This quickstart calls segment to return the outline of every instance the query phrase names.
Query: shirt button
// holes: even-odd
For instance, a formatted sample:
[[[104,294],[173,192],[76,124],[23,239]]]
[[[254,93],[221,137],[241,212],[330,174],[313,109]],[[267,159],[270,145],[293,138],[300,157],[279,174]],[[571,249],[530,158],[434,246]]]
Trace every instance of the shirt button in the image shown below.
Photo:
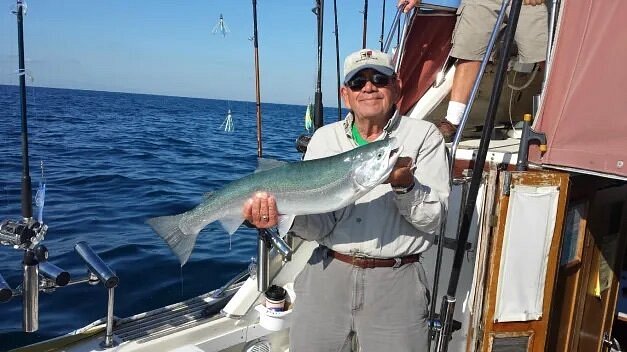
[[[362,219],[358,217],[357,219],[356,217],[356,222],[359,223],[363,220]]]

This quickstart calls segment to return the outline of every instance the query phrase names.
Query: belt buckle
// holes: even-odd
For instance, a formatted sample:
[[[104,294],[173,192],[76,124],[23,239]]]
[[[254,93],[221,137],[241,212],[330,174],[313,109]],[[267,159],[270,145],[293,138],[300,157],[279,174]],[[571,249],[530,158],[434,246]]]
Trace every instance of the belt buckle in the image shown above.
[[[398,257],[394,257],[396,258],[392,258],[395,262],[393,266],[391,267],[394,269],[396,269],[402,266],[402,259]]]
[[[363,267],[367,268],[369,265],[368,260],[367,262],[368,257],[362,254],[357,253],[353,253],[351,256],[352,260],[352,265],[358,267]]]

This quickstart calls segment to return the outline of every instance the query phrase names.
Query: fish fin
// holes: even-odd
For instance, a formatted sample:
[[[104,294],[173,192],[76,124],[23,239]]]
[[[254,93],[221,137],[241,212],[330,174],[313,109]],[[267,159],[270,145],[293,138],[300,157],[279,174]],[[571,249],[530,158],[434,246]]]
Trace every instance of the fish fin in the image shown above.
[[[194,247],[198,234],[198,232],[187,234],[182,231],[179,227],[179,222],[184,214],[177,215],[157,217],[148,219],[146,222],[159,236],[165,240],[171,250],[178,258],[182,266],[186,263]]]
[[[279,160],[274,159],[262,158],[258,158],[258,166],[255,172],[265,171],[268,170],[285,165],[287,162]]]
[[[208,199],[212,198],[215,193],[216,192],[210,191],[207,192],[202,195],[202,199],[204,200],[208,200]]]
[[[236,232],[237,229],[241,226],[244,221],[245,220],[241,217],[226,217],[218,220],[220,224],[224,229],[226,231],[231,235]]]
[[[278,218],[278,229],[280,234],[283,235],[288,233],[293,223],[295,216],[296,215],[280,215]]]

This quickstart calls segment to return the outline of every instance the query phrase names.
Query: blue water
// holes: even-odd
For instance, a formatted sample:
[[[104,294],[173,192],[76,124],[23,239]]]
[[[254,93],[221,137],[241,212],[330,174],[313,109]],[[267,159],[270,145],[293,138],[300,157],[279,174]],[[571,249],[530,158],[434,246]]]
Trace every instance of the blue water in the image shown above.
[[[212,224],[203,231],[188,263],[181,269],[178,261],[165,244],[144,222],[149,217],[182,212],[195,206],[204,194],[253,171],[257,162],[256,111],[254,102],[243,102],[132,94],[28,87],[27,92],[29,124],[30,171],[34,194],[41,177],[41,161],[47,186],[44,219],[49,228],[44,244],[49,248],[51,262],[70,272],[74,278],[85,276],[86,267],[74,251],[75,242],[86,241],[114,270],[121,280],[115,294],[115,316],[124,317],[190,298],[218,287],[247,267],[256,250],[256,232],[242,228],[231,238],[216,224]],[[106,315],[107,292],[103,286],[82,284],[58,289],[52,293],[40,293],[39,332],[21,333],[22,315],[21,296],[0,305],[0,351],[60,335],[81,327]],[[1,142],[0,147],[0,219],[20,219],[21,144],[18,87],[0,85]],[[300,159],[293,142],[303,131],[305,106],[262,104],[264,156],[292,161]],[[0,249],[0,273],[14,289],[21,283],[21,252],[3,245]],[[219,128],[230,107],[236,131],[228,134]],[[337,119],[337,110],[329,108],[324,111],[329,122]]]

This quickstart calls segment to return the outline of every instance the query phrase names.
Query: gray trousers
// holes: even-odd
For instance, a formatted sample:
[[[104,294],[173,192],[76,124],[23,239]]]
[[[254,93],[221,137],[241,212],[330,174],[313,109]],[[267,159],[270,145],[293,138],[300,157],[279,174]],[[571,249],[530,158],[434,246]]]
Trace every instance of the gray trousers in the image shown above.
[[[390,268],[363,269],[326,256],[326,248],[320,246],[313,253],[306,266],[297,277],[294,285],[296,296],[290,332],[290,352],[350,351],[353,334],[357,337],[361,352],[404,351],[427,352],[428,334],[428,311],[429,295],[425,273],[420,263],[408,264],[396,269]]]

